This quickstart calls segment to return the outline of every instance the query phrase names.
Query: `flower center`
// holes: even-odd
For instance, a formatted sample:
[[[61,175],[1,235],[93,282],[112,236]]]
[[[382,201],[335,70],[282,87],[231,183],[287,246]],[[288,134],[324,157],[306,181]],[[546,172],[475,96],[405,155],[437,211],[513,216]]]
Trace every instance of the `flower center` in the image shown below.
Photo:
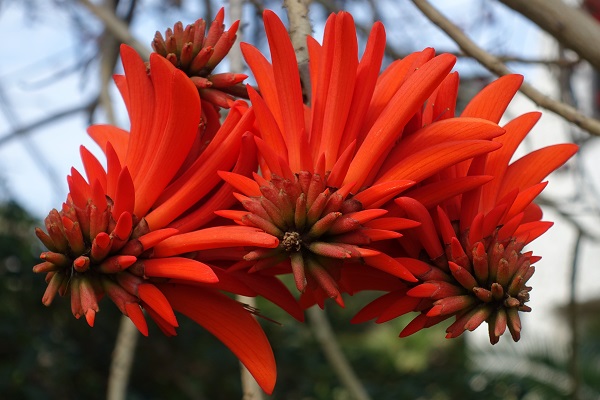
[[[281,243],[284,249],[288,252],[292,252],[292,251],[296,252],[300,251],[302,244],[302,239],[299,233],[294,231],[289,231],[284,233],[283,239]]]

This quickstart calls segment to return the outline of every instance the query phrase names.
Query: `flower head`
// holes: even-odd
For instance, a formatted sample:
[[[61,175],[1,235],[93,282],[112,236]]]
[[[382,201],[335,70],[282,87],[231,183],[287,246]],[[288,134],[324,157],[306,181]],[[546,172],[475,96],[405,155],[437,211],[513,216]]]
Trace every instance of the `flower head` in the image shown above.
[[[432,117],[433,107],[423,116],[423,103],[432,104],[439,91],[456,91],[457,75],[449,73],[455,61],[453,56],[446,54],[435,57],[432,48],[413,54],[393,64],[379,75],[385,44],[385,31],[379,22],[373,26],[363,57],[359,60],[354,22],[349,13],[332,14],[328,19],[322,46],[311,37],[307,38],[312,89],[310,108],[304,105],[298,70],[293,49],[284,26],[274,13],[265,10],[264,20],[272,58],[272,64],[254,47],[242,43],[242,51],[257,80],[261,95],[249,87],[248,91],[256,117],[259,137],[255,139],[260,155],[261,176],[255,174],[253,179],[225,172],[220,175],[238,191],[237,198],[246,210],[225,210],[217,213],[242,225],[256,227],[278,239],[278,246],[267,249],[253,249],[233,268],[270,274],[293,273],[304,306],[323,303],[324,299],[332,298],[342,305],[343,269],[358,269],[364,264],[408,281],[417,281],[411,272],[379,248],[382,242],[392,241],[401,236],[398,231],[414,226],[414,222],[388,215],[384,205],[407,189],[448,166],[497,149],[499,145],[488,140],[504,132],[494,123],[474,118],[443,119],[441,115]],[[422,129],[423,117],[429,125]]]
[[[508,327],[514,341],[519,340],[521,328],[519,312],[527,312],[531,310],[527,304],[531,287],[526,285],[536,269],[531,265],[541,258],[523,248],[549,229],[552,223],[542,221],[541,208],[532,202],[547,184],[541,180],[569,159],[577,151],[577,146],[572,144],[555,145],[538,150],[510,163],[516,148],[539,119],[540,113],[530,113],[517,118],[503,127],[507,133],[493,140],[503,144],[500,149],[487,155],[474,158],[469,164],[453,166],[439,173],[443,176],[461,180],[477,176],[487,178],[487,182],[459,196],[440,198],[431,187],[413,191],[413,197],[403,197],[395,200],[400,212],[421,224],[399,240],[403,250],[397,253],[397,260],[407,266],[419,280],[392,291],[366,307],[354,318],[354,323],[377,317],[377,322],[383,322],[412,311],[421,312],[399,335],[406,336],[455,316],[455,321],[447,329],[447,338],[457,337],[466,330],[473,330],[486,320],[488,324],[491,344],[495,344]],[[490,85],[470,102],[463,114],[498,121],[523,79],[519,76],[508,76],[499,79]]]
[[[219,108],[230,108],[233,104],[234,96],[247,97],[247,92],[241,82],[248,77],[244,74],[228,73],[212,73],[215,68],[227,54],[235,42],[239,21],[235,21],[226,32],[224,24],[224,11],[222,7],[206,32],[206,23],[203,19],[199,19],[192,24],[184,28],[182,22],[177,22],[172,29],[167,28],[164,38],[158,30],[151,45],[155,52],[170,61],[173,65],[186,73],[198,89],[201,99]]]
[[[235,105],[225,123],[207,135],[208,126],[200,125],[200,100],[196,88],[184,74],[159,55],[151,55],[149,75],[141,58],[130,47],[120,48],[126,76],[115,78],[127,105],[131,123],[130,133],[112,126],[92,126],[89,131],[106,153],[106,170],[89,151],[82,147],[81,154],[87,179],[74,168],[68,178],[70,192],[60,211],[53,209],[45,220],[46,230],[36,229],[37,236],[49,250],[41,255],[43,262],[34,267],[34,272],[46,274],[48,285],[42,301],[49,306],[57,294],[70,297],[72,312],[76,318],[83,316],[93,326],[100,299],[106,295],[146,336],[149,332],[143,309],[166,335],[175,335],[178,324],[174,310],[187,315],[223,341],[253,373],[265,391],[271,392],[275,379],[275,366],[272,351],[264,333],[250,312],[241,304],[222,294],[219,290],[230,290],[252,296],[257,294],[221,269],[199,261],[180,252],[164,255],[173,249],[164,241],[183,231],[210,238],[211,228],[201,229],[213,216],[213,210],[231,204],[231,189],[221,183],[215,171],[225,169],[247,174],[257,166],[255,153],[241,154],[240,147],[249,139],[252,120],[244,105]],[[273,239],[261,232],[252,235],[252,244],[272,243]]]

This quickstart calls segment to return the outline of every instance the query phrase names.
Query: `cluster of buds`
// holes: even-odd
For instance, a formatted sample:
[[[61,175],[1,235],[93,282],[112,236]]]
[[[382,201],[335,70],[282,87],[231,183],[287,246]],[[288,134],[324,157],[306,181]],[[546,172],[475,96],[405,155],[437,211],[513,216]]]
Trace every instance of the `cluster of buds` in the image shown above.
[[[158,30],[152,43],[152,47],[155,52],[169,60],[174,66],[187,74],[198,89],[201,98],[217,107],[230,109],[236,97],[248,98],[246,88],[242,83],[248,76],[243,74],[226,72],[212,74],[215,68],[229,52],[236,40],[239,21],[235,21],[226,32],[224,24],[224,9],[222,8],[206,32],[206,23],[203,19],[199,19],[192,24],[184,28],[182,22],[177,22],[172,29],[168,28],[163,36]]]

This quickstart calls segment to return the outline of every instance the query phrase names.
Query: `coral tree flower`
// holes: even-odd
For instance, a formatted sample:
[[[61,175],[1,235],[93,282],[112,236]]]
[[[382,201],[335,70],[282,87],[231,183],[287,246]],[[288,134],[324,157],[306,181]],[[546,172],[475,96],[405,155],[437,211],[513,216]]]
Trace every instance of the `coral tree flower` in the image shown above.
[[[244,74],[228,73],[212,73],[214,69],[228,53],[235,42],[239,21],[235,21],[226,32],[224,24],[224,10],[222,7],[206,32],[206,22],[202,19],[198,19],[195,23],[184,28],[182,22],[177,22],[172,29],[167,29],[164,38],[158,30],[152,43],[154,51],[169,60],[173,65],[186,73],[198,89],[201,99],[207,103],[211,103],[218,108],[230,108],[234,100],[234,96],[247,97],[246,88],[240,83],[248,77]]]
[[[200,100],[197,90],[185,74],[175,68],[165,59],[155,54],[151,55],[149,75],[142,59],[130,47],[122,46],[121,51],[125,74],[115,78],[126,104],[131,121],[131,132],[111,126],[92,126],[89,131],[106,153],[106,171],[92,154],[82,147],[81,152],[87,180],[74,168],[68,178],[70,192],[60,211],[53,209],[45,220],[46,232],[38,228],[35,233],[49,250],[41,255],[43,262],[34,267],[34,272],[45,273],[48,285],[42,301],[48,306],[57,294],[70,296],[74,317],[85,316],[89,325],[93,326],[100,298],[107,295],[122,313],[130,318],[143,335],[149,334],[143,309],[166,335],[174,335],[178,324],[174,311],[179,311],[203,326],[228,346],[249,369],[265,391],[272,392],[275,380],[275,366],[272,351],[264,333],[252,314],[241,304],[218,291],[235,286],[220,269],[178,254],[162,257],[154,249],[168,238],[179,232],[194,231],[212,218],[214,209],[230,203],[231,190],[223,187],[215,171],[225,169],[247,174],[256,168],[256,154],[241,155],[239,149],[252,124],[252,116],[244,105],[235,105],[226,121],[217,131],[207,132],[208,127],[200,126]],[[274,239],[251,228],[242,228],[240,235],[251,235],[248,243],[273,245]]]
[[[447,328],[447,338],[457,337],[467,330],[472,331],[484,321],[488,322],[490,342],[495,345],[507,328],[515,342],[520,339],[521,323],[519,313],[531,311],[527,304],[531,287],[526,285],[536,269],[531,265],[540,259],[530,251],[524,251],[524,247],[549,229],[553,223],[542,221],[542,210],[532,201],[547,186],[543,179],[567,161],[578,150],[575,144],[560,144],[540,149],[510,163],[516,149],[541,116],[535,112],[520,116],[504,126],[506,133],[493,141],[503,144],[499,150],[440,172],[438,177],[461,179],[479,175],[492,180],[461,195],[446,199],[429,189],[413,191],[413,197],[404,197],[394,200],[405,215],[421,224],[399,240],[405,254],[397,258],[401,263],[412,265],[411,269],[420,282],[406,284],[376,300],[358,313],[352,321],[359,322],[374,318],[380,323],[412,311],[421,312],[399,335],[403,337],[455,316],[454,322]],[[501,78],[489,85],[470,102],[462,115],[483,118],[498,122],[509,102],[520,86],[523,77],[513,75]]]
[[[375,247],[376,243],[394,240],[402,235],[398,231],[415,225],[414,221],[388,216],[384,205],[402,192],[443,168],[498,148],[490,139],[504,132],[497,124],[475,118],[456,118],[422,128],[412,123],[415,115],[421,115],[423,104],[441,89],[456,83],[455,74],[449,74],[456,57],[446,54],[435,57],[432,48],[416,53],[394,63],[379,76],[385,44],[385,32],[381,22],[373,26],[363,57],[359,61],[355,25],[350,14],[343,12],[329,16],[322,45],[309,36],[307,40],[312,87],[310,107],[305,106],[294,51],[285,27],[272,11],[264,11],[264,22],[272,59],[272,64],[254,47],[242,43],[242,51],[258,83],[260,95],[248,86],[260,137],[255,138],[260,154],[261,176],[257,175],[252,179],[234,173],[222,172],[221,177],[238,190],[236,196],[245,210],[224,210],[217,213],[242,225],[260,229],[278,241],[274,246],[250,249],[233,269],[266,274],[292,273],[304,307],[317,303],[322,307],[325,299],[330,297],[343,306],[341,293],[345,291],[344,277],[348,269],[361,274],[365,268],[383,271],[407,281],[417,281],[410,270]],[[430,139],[438,133],[439,141]],[[412,139],[404,145],[408,134]]]

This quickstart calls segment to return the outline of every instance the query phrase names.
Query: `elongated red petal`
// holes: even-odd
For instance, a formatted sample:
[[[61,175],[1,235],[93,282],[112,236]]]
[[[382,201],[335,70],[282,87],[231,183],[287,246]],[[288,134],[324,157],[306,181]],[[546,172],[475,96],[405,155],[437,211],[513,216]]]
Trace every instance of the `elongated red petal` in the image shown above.
[[[264,232],[257,228],[242,226],[223,226],[209,228],[177,235],[169,238],[154,246],[154,257],[166,257],[174,255],[187,253],[193,251],[218,248],[242,246],[254,246],[270,248],[275,248],[279,243],[277,238]]]
[[[194,286],[161,284],[157,286],[165,295],[174,309],[189,317],[213,334],[231,350],[249,370],[265,393],[271,394],[275,385],[276,375],[276,369],[274,357],[269,343],[262,329],[251,314],[239,303],[219,293],[207,290],[200,290]]]
[[[193,281],[203,283],[211,283],[218,282],[218,279],[211,267],[199,261],[180,257],[171,257],[167,258],[156,258],[143,260],[144,271],[144,275],[149,277],[166,278],[170,278]]]
[[[469,103],[461,115],[463,117],[477,117],[486,119],[498,123],[504,112],[521,85],[523,81],[523,76],[514,74],[501,77],[487,86],[474,97]]]
[[[408,122],[416,110],[441,82],[450,71],[456,60],[454,56],[445,54],[435,58],[413,73],[395,94],[369,132],[358,150],[346,176],[344,183],[356,182],[355,187],[359,188],[363,186],[373,164],[385,154],[396,139],[403,126]]]
[[[577,152],[578,146],[574,144],[561,144],[543,148],[530,153],[511,164],[506,171],[499,194],[500,199],[509,191],[514,188],[522,190],[541,182],[547,175],[558,168]]]
[[[176,318],[169,302],[164,295],[155,285],[147,283],[143,283],[138,286],[138,293],[141,300],[156,312],[166,321],[174,327],[178,326]]]

